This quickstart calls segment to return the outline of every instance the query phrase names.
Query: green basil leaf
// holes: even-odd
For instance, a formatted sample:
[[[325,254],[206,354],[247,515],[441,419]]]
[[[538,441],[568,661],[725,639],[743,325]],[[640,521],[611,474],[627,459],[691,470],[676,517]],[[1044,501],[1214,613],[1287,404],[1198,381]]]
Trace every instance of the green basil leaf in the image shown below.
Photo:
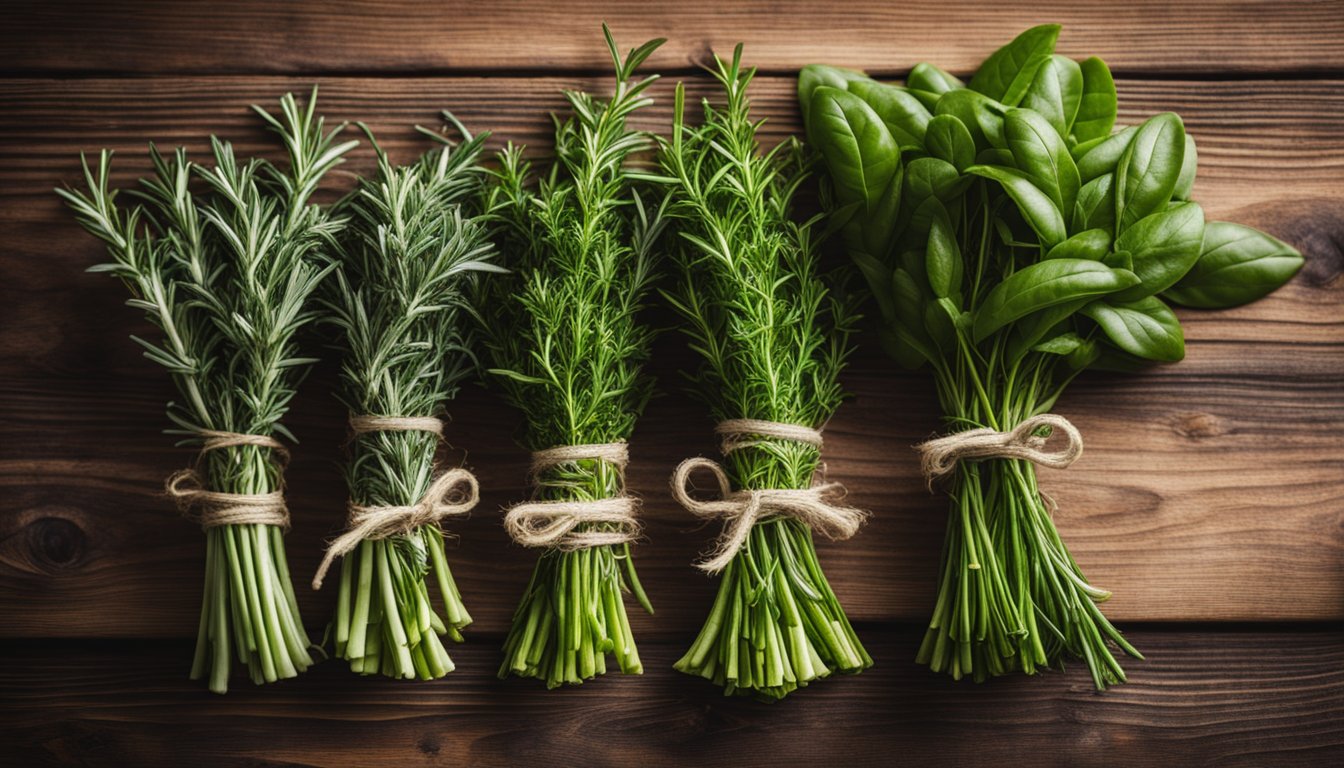
[[[1095,261],[1072,259],[1057,259],[1035,263],[1011,274],[990,291],[976,312],[974,324],[974,338],[977,343],[1006,325],[1039,310],[1077,300],[1107,295],[1138,283],[1138,277],[1132,273],[1113,269]]]
[[[1023,175],[1014,169],[977,165],[967,169],[967,173],[998,182],[1013,201],[1024,218],[1040,238],[1043,246],[1049,248],[1067,238],[1067,232],[1062,213],[1049,196]]]
[[[1080,143],[1105,138],[1112,132],[1117,115],[1118,104],[1116,88],[1111,74],[1105,62],[1095,56],[1083,61],[1080,68],[1083,82],[1081,99],[1077,115],[1072,127],[1073,136]]]
[[[898,319],[908,330],[915,334],[918,340],[925,341],[925,335],[922,330],[924,326],[923,307],[930,297],[913,277],[901,267],[892,272],[892,285]]]
[[[1050,337],[1061,325],[1093,299],[1089,297],[1061,303],[1027,315],[1013,323],[1005,353],[1009,361],[1018,360],[1043,339]]]
[[[944,202],[950,201],[959,195],[965,189],[965,179],[952,164],[935,157],[922,157],[911,161],[907,166],[905,195],[909,205],[916,206],[926,199],[932,197]]]
[[[1017,168],[1050,197],[1059,211],[1072,211],[1080,185],[1077,168],[1062,137],[1046,119],[1034,111],[1026,109],[1011,109],[1004,118],[1004,134]]]
[[[967,85],[955,76],[927,63],[920,62],[910,73],[910,77],[906,77],[906,87],[930,113],[938,103],[939,98],[950,90],[954,90]]]
[[[1107,173],[1089,181],[1081,187],[1072,214],[1072,230],[1082,230],[1098,228],[1113,232],[1115,207],[1114,202],[1114,175]]]
[[[965,87],[964,83],[958,78],[932,64],[924,63],[918,63],[911,71],[906,80],[907,87],[911,89],[940,95],[949,91]]]
[[[1149,215],[1128,228],[1115,241],[1115,251],[1129,251],[1133,256],[1134,272],[1140,277],[1141,284],[1113,297],[1113,301],[1130,302],[1167,290],[1189,272],[1199,258],[1205,230],[1203,211],[1197,203],[1182,203],[1172,208]]]
[[[957,89],[944,94],[937,103],[934,110],[935,115],[951,115],[960,120],[970,132],[979,151],[989,147],[1007,148],[1003,133],[1003,115],[1006,110],[1003,105],[974,91],[966,89]]]
[[[1221,308],[1241,305],[1263,297],[1291,279],[1304,263],[1303,257],[1296,249],[1259,230],[1229,222],[1208,222],[1205,228],[1201,254],[1189,272],[1163,295],[1171,300],[1186,306],[1202,308]]]
[[[798,75],[797,93],[805,128],[809,125],[813,94],[819,87],[826,86],[846,91],[850,82],[870,79],[863,73],[855,70],[816,64],[804,66]],[[811,131],[807,129],[807,135],[811,136]]]
[[[924,146],[929,155],[951,163],[959,172],[976,163],[976,152],[974,140],[964,123],[954,116],[943,114],[934,117],[928,122],[924,136]]]
[[[1061,137],[1067,137],[1078,112],[1083,92],[1083,77],[1079,65],[1070,58],[1054,54],[1038,70],[1019,106],[1035,111],[1047,120]]]
[[[1165,208],[1170,201],[1181,172],[1185,147],[1184,126],[1179,116],[1173,113],[1162,113],[1151,118],[1140,126],[1116,166],[1116,225],[1120,232],[1150,214]]]
[[[960,292],[963,272],[963,267],[960,249],[950,220],[945,211],[941,211],[931,219],[925,264],[928,281],[934,296],[940,298],[947,298]]]
[[[925,129],[932,116],[919,100],[903,88],[870,80],[850,82],[848,90],[863,99],[877,113],[902,149],[923,149]]]
[[[1134,260],[1133,255],[1128,251],[1120,250],[1118,251],[1112,251],[1104,256],[1101,260],[1106,265],[1116,269],[1121,269],[1134,272]]]
[[[1114,173],[1121,157],[1138,131],[1138,127],[1130,126],[1115,134],[1095,142],[1089,142],[1090,148],[1080,154],[1078,150],[1082,149],[1085,145],[1079,145],[1074,152],[1081,180],[1085,183],[1104,174]]]
[[[930,301],[924,305],[924,327],[934,345],[945,354],[954,349],[958,341],[954,319],[949,315],[944,305],[938,301]]]
[[[1070,355],[1088,342],[1073,332],[1066,332],[1040,342],[1032,347],[1032,351],[1056,355]]]
[[[1185,137],[1186,146],[1184,152],[1181,171],[1172,194],[1174,200],[1188,201],[1191,197],[1197,169],[1197,151],[1194,139],[1187,133]]]
[[[837,197],[841,204],[862,200],[872,205],[885,193],[900,169],[899,147],[882,120],[867,103],[854,94],[828,86],[819,86],[812,94],[812,143],[819,148],[834,184]]]
[[[1069,258],[1101,261],[1109,254],[1112,243],[1112,239],[1108,230],[1102,229],[1091,229],[1076,234],[1055,246],[1046,254],[1045,259]]]
[[[988,148],[977,153],[975,165],[996,165],[1010,168],[1014,167],[1014,159],[1012,154],[1008,149]]]
[[[970,82],[969,88],[1010,106],[1015,106],[1025,93],[1035,75],[1036,71],[1053,53],[1060,30],[1059,24],[1036,26],[1023,32],[1012,41],[992,54],[983,62]]]
[[[1096,301],[1083,308],[1082,313],[1094,320],[1113,344],[1125,352],[1143,359],[1161,362],[1175,362],[1184,358],[1184,341],[1182,327],[1174,312],[1156,296],[1150,296],[1132,302]]]

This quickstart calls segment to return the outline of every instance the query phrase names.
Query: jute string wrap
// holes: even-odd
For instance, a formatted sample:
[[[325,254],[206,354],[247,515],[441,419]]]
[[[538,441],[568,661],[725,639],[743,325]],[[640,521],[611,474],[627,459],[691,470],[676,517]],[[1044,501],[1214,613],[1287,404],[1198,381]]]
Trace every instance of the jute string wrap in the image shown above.
[[[551,548],[567,551],[622,544],[637,539],[641,526],[636,518],[637,501],[623,492],[618,496],[587,501],[575,500],[529,501],[512,506],[505,515],[504,525],[511,538],[517,543],[530,548]],[[628,462],[628,446],[623,441],[614,443],[560,446],[533,452],[530,475],[534,483],[538,483],[545,471],[561,464],[587,460],[600,460],[615,467],[624,485],[624,470]],[[601,524],[612,527],[604,529],[584,528],[591,524]]]
[[[752,528],[759,521],[775,517],[792,517],[831,539],[840,540],[854,536],[869,514],[859,509],[839,504],[846,494],[843,485],[833,482],[823,482],[806,489],[764,489],[733,491],[727,474],[717,462],[701,457],[684,460],[675,470],[671,482],[673,497],[687,510],[703,520],[724,519],[725,525],[712,551],[696,566],[711,574],[722,571],[747,542]],[[722,437],[722,452],[726,454],[772,440],[786,440],[822,447],[821,431],[798,425],[750,419],[733,419],[719,423],[714,431]],[[700,468],[714,474],[721,495],[716,500],[700,500],[691,496],[691,475]]]
[[[404,506],[367,506],[349,503],[346,531],[331,542],[312,582],[313,589],[320,589],[324,578],[335,559],[352,551],[364,540],[380,540],[408,534],[421,526],[438,524],[446,517],[466,515],[479,502],[479,485],[473,474],[464,468],[453,468],[439,474],[417,504]],[[442,436],[443,422],[435,417],[395,417],[367,416],[351,416],[350,425],[355,435],[377,431],[423,431]]]
[[[1067,468],[1083,454],[1083,442],[1080,432],[1064,417],[1053,414],[1042,414],[1028,418],[1011,430],[1003,433],[990,428],[977,428],[933,439],[916,446],[922,457],[922,469],[930,489],[936,480],[950,473],[960,461],[994,458],[1027,460],[1048,467],[1060,469]],[[1040,428],[1049,426],[1053,433],[1064,434],[1065,442],[1058,450],[1049,451],[1044,448],[1048,439],[1035,434]]]
[[[208,490],[203,475],[193,467],[177,471],[166,480],[165,487],[166,493],[175,500],[183,515],[197,522],[204,529],[228,525],[251,524],[276,525],[289,528],[289,517],[282,490],[277,490],[263,494],[238,494]],[[290,452],[274,437],[213,430],[200,430],[197,434],[204,439],[197,458],[211,451],[244,446],[253,446],[272,450],[280,459],[282,466],[288,462]]]

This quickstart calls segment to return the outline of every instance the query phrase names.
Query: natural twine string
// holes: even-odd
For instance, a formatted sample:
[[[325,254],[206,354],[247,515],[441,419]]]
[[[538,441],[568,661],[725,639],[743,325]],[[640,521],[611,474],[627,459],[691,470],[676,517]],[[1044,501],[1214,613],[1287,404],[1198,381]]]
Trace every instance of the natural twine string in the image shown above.
[[[241,494],[206,490],[204,476],[194,466],[174,473],[165,482],[165,492],[175,500],[182,514],[195,521],[204,529],[228,525],[251,524],[289,526],[289,517],[282,490],[261,494]],[[243,446],[251,446],[270,449],[279,457],[282,466],[288,463],[289,451],[273,437],[216,430],[199,430],[197,434],[204,439],[196,460],[210,451]]]
[[[523,502],[510,508],[504,517],[504,525],[511,538],[520,545],[532,548],[551,548],[567,551],[627,543],[639,537],[640,525],[636,517],[637,501],[623,492],[619,495],[608,498],[583,501],[560,500]],[[558,465],[583,460],[600,460],[614,466],[620,475],[623,486],[625,468],[628,463],[628,446],[623,441],[614,443],[560,446],[533,452],[530,472],[533,482],[538,482],[545,471]],[[613,527],[601,529],[583,528],[592,524],[600,524]]]
[[[1064,417],[1053,414],[1041,414],[1026,419],[1011,430],[1003,433],[990,428],[977,428],[930,440],[915,447],[922,457],[922,469],[931,490],[935,481],[951,472],[960,461],[993,458],[1028,460],[1044,466],[1060,469],[1067,468],[1083,454],[1083,442],[1080,432]],[[1057,451],[1047,451],[1044,447],[1048,439],[1034,434],[1040,429],[1047,426],[1065,436],[1065,443]]]
[[[843,485],[833,482],[824,482],[807,489],[764,489],[733,491],[727,474],[717,462],[701,457],[684,460],[675,470],[671,481],[673,496],[689,512],[706,520],[722,518],[726,523],[712,551],[696,566],[709,573],[717,573],[724,569],[747,542],[752,527],[759,521],[774,517],[792,517],[831,539],[840,540],[853,536],[867,518],[868,512],[837,503],[846,496]],[[714,431],[723,436],[722,448],[724,454],[763,443],[762,438],[793,441],[821,447],[821,432],[804,426],[759,420],[733,419],[719,423]],[[714,500],[699,500],[691,496],[691,475],[698,469],[706,469],[714,475],[719,487],[720,497]]]
[[[408,534],[424,525],[438,524],[446,517],[465,515],[479,502],[479,485],[473,474],[464,468],[454,468],[441,473],[431,484],[417,504],[402,506],[368,506],[348,503],[347,530],[330,543],[312,582],[314,590],[320,589],[325,576],[335,559],[352,551],[364,540],[380,540]],[[443,431],[442,420],[432,417],[397,417],[362,415],[349,418],[354,435],[376,431],[422,431],[441,436]]]

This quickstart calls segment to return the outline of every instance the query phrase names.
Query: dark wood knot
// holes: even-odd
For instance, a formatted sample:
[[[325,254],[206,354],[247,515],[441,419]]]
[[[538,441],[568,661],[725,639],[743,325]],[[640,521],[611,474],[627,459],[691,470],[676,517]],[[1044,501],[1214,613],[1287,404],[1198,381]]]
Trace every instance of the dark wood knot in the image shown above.
[[[36,568],[46,571],[66,570],[78,566],[84,559],[88,549],[88,538],[84,531],[77,523],[62,517],[46,516],[35,519],[26,526],[27,544],[30,560]]]

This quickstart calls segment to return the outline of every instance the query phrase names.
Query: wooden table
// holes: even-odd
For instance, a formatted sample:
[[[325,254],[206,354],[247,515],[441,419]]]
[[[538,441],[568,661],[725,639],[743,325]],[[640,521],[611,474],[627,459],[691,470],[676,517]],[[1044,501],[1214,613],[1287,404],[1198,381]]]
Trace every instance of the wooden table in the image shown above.
[[[1344,2],[1166,1],[978,4],[962,0],[826,3],[685,0],[603,8],[591,2],[438,3],[396,0],[341,10],[335,2],[11,2],[0,24],[0,641],[0,761],[12,766],[411,765],[894,765],[1310,765],[1344,760],[1344,65]],[[610,80],[597,22],[607,19],[624,47],[657,35],[670,38],[649,65],[666,76],[643,123],[666,126],[672,80],[709,92],[697,65],[741,39],[761,73],[753,94],[770,140],[798,131],[792,76],[802,64],[820,60],[898,77],[924,59],[963,73],[1022,28],[1048,20],[1065,23],[1061,53],[1104,56],[1117,73],[1123,123],[1175,109],[1200,144],[1198,196],[1211,216],[1258,225],[1301,248],[1308,264],[1289,286],[1257,305],[1220,313],[1184,312],[1188,359],[1139,376],[1085,375],[1057,406],[1087,435],[1087,456],[1067,472],[1043,471],[1043,483],[1060,503],[1058,526],[1091,579],[1116,593],[1105,609],[1149,658],[1127,663],[1131,683],[1097,695],[1082,669],[975,684],[937,677],[911,661],[932,598],[945,501],[923,490],[909,446],[939,429],[928,379],[899,373],[867,335],[845,382],[855,395],[828,429],[827,466],[876,517],[854,541],[821,546],[825,567],[878,664],[860,677],[825,680],[773,707],[730,698],[669,668],[704,619],[713,584],[688,566],[710,538],[667,498],[666,476],[681,457],[714,451],[708,421],[677,387],[676,368],[688,360],[676,335],[661,340],[656,370],[667,394],[651,406],[634,439],[630,485],[645,498],[648,539],[636,557],[659,614],[634,618],[648,672],[641,677],[608,676],[573,690],[547,692],[531,681],[494,679],[499,644],[534,557],[506,542],[495,510],[524,496],[525,454],[509,440],[518,418],[489,392],[473,388],[454,404],[450,438],[480,474],[485,499],[449,557],[477,622],[453,653],[459,671],[430,685],[356,677],[328,662],[295,680],[257,689],[239,679],[224,698],[186,680],[200,592],[204,540],[159,494],[163,477],[191,459],[162,434],[169,382],[126,337],[147,330],[107,278],[82,272],[101,255],[50,190],[78,180],[78,151],[117,148],[119,182],[146,172],[145,141],[203,149],[210,131],[234,140],[244,154],[273,148],[248,106],[321,84],[321,109],[333,120],[366,120],[399,160],[425,148],[411,128],[449,107],[472,127],[544,149],[549,111],[563,108],[560,88],[606,89]],[[336,467],[345,416],[330,394],[334,367],[327,361],[305,385],[288,422],[303,441],[289,472],[294,524],[288,540],[295,571],[308,574],[342,515],[344,492]],[[319,635],[334,595],[300,589],[307,624]],[[371,168],[367,147],[346,168]]]

